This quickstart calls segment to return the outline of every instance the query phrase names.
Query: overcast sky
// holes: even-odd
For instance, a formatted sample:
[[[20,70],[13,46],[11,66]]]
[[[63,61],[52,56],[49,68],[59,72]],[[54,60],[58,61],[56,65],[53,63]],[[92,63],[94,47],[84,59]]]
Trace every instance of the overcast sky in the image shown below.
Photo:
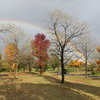
[[[49,11],[51,11],[55,9],[61,9],[65,11],[67,13],[72,15],[73,16],[77,17],[81,21],[85,21],[88,25],[91,31],[92,38],[97,41],[98,44],[100,41],[99,37],[100,37],[100,5],[100,0],[0,0],[0,20],[13,20],[22,21],[24,22],[33,24],[38,26],[43,27],[44,23],[44,19],[45,19],[48,12]]]

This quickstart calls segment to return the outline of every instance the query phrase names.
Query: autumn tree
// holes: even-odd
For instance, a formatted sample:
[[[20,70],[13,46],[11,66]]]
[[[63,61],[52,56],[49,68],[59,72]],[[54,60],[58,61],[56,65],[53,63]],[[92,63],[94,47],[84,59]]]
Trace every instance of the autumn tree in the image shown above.
[[[0,68],[2,65],[2,55],[0,53]]]
[[[0,59],[2,59],[2,55],[0,53]]]
[[[40,75],[42,72],[42,65],[43,67],[46,63],[47,60],[48,62],[49,57],[47,52],[50,45],[50,42],[47,38],[46,40],[46,36],[44,34],[40,34],[40,33],[36,35],[35,34],[35,39],[31,41],[31,46],[33,50],[32,53],[38,60],[35,62],[38,63],[40,70]]]
[[[12,43],[10,44],[8,44],[4,50],[5,52],[5,58],[7,61],[14,62],[16,58],[17,53],[18,55],[18,50],[16,44]]]
[[[16,64],[16,58],[18,54],[18,49],[16,44],[12,43],[11,43],[9,44],[8,44],[4,50],[5,54],[5,58],[7,62],[8,61],[10,65],[10,66],[14,64],[15,62]],[[16,77],[15,75],[14,77]],[[15,67],[15,69],[16,69],[16,68]]]
[[[99,54],[98,55],[98,56],[95,60],[96,64],[98,64],[99,66],[98,65],[97,70],[100,70],[100,58]],[[100,53],[100,46],[96,48],[96,51],[99,53]]]
[[[70,65],[78,67],[82,66],[84,63],[85,62],[78,60],[80,59],[77,59],[72,61],[68,64]]]
[[[69,42],[72,42],[70,41],[75,40],[75,38],[83,35],[89,32],[86,30],[88,30],[86,25],[83,23],[81,23],[71,16],[67,14],[62,11],[58,10],[53,11],[48,13],[48,18],[47,22],[48,26],[48,29],[52,35],[53,35],[55,40],[57,41],[54,42],[55,46],[56,44],[59,50],[56,52],[60,54],[59,56],[60,56],[61,65],[62,73],[62,81],[60,82],[64,83],[64,62],[65,64],[64,59],[65,61],[64,56],[67,51],[68,54],[68,51],[71,55],[70,48],[68,50],[68,46]],[[68,59],[71,57],[66,58]]]

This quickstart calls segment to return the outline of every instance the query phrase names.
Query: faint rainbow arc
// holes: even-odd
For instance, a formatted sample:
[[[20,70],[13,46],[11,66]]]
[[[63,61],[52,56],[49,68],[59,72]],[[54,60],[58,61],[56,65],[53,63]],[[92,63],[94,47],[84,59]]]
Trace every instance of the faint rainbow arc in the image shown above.
[[[79,51],[72,43],[67,44],[78,53],[84,62],[85,58],[84,55],[80,52]]]
[[[48,30],[34,24],[29,23],[27,22],[15,20],[6,20],[2,19],[4,20],[0,20],[0,22],[1,22],[5,23],[3,22],[8,23],[13,23],[23,25],[23,24],[29,26],[31,26],[33,28],[37,28],[38,29],[46,32]],[[85,58],[84,55],[77,50],[77,48],[75,48],[70,42],[69,46],[75,50],[81,57],[84,61]]]
[[[36,28],[43,31],[46,31],[46,29],[42,27],[38,26],[37,25],[26,22],[22,21],[12,20],[0,20],[0,23],[12,23],[17,24],[30,26],[34,28]]]

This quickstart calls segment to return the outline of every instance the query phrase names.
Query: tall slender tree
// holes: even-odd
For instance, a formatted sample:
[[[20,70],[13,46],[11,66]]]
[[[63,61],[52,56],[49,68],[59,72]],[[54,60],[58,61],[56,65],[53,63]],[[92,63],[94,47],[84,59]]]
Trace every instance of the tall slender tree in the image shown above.
[[[42,65],[43,67],[46,63],[47,60],[48,62],[49,57],[47,52],[50,45],[50,42],[47,38],[46,40],[46,36],[44,34],[40,34],[40,33],[36,35],[35,34],[35,39],[31,41],[31,46],[33,50],[32,53],[38,60],[36,61],[39,65],[40,71],[40,75],[42,72]]]

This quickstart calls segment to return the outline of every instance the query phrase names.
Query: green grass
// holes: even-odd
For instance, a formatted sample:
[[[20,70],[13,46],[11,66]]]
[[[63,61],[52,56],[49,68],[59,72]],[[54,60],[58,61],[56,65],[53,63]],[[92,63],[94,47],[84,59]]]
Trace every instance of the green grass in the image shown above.
[[[59,79],[52,77],[52,74],[48,73],[44,73],[44,75],[34,74],[36,73],[31,74],[19,75],[17,79],[14,79],[13,76],[5,77],[0,77],[0,100],[99,100],[99,95],[100,91],[99,87],[93,86],[82,84],[72,82],[68,81],[65,82],[65,84],[61,84]]]
[[[65,80],[67,81],[71,81],[72,82],[85,84],[94,86],[99,87],[100,87],[100,77],[91,77],[85,78],[85,76],[65,76]],[[49,74],[52,76],[55,75],[53,76],[59,79],[61,79],[61,76],[58,77],[57,73],[53,73]],[[81,75],[79,74],[84,74],[84,71],[80,71],[82,72],[70,72],[70,74],[76,74]],[[100,76],[98,75],[93,75],[96,76]],[[90,72],[87,73],[90,74]],[[91,76],[93,76],[92,74]],[[48,72],[47,71],[47,73],[48,73]]]

